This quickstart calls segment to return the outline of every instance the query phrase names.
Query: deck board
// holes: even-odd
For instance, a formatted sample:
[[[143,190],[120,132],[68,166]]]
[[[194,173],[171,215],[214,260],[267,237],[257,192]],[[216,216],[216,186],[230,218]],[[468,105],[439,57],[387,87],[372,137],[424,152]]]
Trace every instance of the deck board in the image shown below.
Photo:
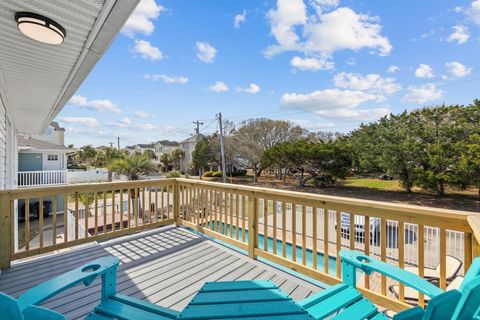
[[[108,255],[117,256],[121,261],[117,276],[117,292],[141,299],[180,311],[184,308],[206,281],[261,280],[270,280],[295,299],[302,299],[322,289],[317,286],[259,261],[255,261],[236,251],[182,228],[165,227],[160,229],[153,230],[101,243],[97,243],[59,253],[47,255],[18,263],[0,275],[0,290],[16,297],[33,286],[97,258]],[[70,319],[81,319],[97,305],[100,297],[100,281],[96,280],[90,287],[78,286],[71,288],[47,301],[44,306],[65,314]]]

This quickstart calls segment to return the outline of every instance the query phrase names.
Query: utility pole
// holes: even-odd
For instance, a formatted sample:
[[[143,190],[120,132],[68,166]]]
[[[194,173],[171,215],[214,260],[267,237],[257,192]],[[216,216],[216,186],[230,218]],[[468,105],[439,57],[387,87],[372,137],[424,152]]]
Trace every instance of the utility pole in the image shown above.
[[[117,150],[120,150],[120,137],[117,137]]]
[[[194,124],[196,125],[195,132],[196,137],[198,140],[200,133],[200,132],[199,128],[201,124],[203,127],[203,122],[199,122],[197,119],[197,121],[193,121],[193,125]]]
[[[224,183],[228,182],[227,181],[226,176],[226,162],[225,157],[224,142],[223,129],[222,116],[220,112],[217,115],[217,120],[219,121],[220,141],[221,154],[222,170],[222,178]]]
[[[110,144],[110,148],[113,148],[113,142],[108,143]]]

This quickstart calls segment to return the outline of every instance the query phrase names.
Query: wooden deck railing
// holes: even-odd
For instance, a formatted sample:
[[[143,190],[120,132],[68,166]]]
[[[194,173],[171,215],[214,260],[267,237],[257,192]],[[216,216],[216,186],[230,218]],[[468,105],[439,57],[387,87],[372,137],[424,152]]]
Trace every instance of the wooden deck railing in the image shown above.
[[[344,248],[355,249],[400,267],[415,266],[422,277],[426,268],[437,268],[439,273],[438,285],[444,289],[448,283],[447,255],[462,261],[461,275],[467,270],[475,256],[480,255],[480,213],[466,212],[295,192],[184,179],[168,179],[77,185],[0,191],[0,266],[7,269],[13,260],[89,242],[103,240],[168,224],[184,225],[245,251],[252,259],[261,258],[283,266],[328,284],[341,282],[341,267],[338,251]],[[395,296],[387,289],[396,282],[383,276],[360,276],[359,288],[374,302],[393,311],[406,308],[403,285],[399,289],[399,298]],[[421,293],[418,297],[420,306],[425,304]]]

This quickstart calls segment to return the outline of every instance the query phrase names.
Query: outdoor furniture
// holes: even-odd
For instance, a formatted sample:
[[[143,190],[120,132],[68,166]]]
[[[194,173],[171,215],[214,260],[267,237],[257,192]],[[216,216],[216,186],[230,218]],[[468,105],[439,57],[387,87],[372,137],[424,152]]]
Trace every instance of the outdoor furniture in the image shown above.
[[[418,303],[418,292],[414,289],[410,287],[404,287],[404,296],[405,300],[407,303],[411,303],[415,305]],[[451,283],[446,287],[446,291],[448,291],[456,289],[458,290],[464,280],[464,276],[457,276]],[[400,295],[400,286],[398,285],[393,285],[389,287],[389,289],[398,299]],[[430,298],[429,296],[424,296],[424,301],[427,302],[431,299]]]
[[[54,320],[67,319],[60,313],[38,306],[57,294],[80,283],[89,286],[97,277],[101,277],[102,282],[101,291],[101,300],[99,305],[85,318],[91,320],[121,319],[144,320],[154,320],[176,319],[178,315],[178,312],[136,299],[121,295],[116,294],[116,273],[119,262],[117,258],[110,256],[97,259],[88,264],[75,269],[45,282],[30,289],[19,297],[15,299],[5,294],[0,292],[0,313],[5,320],[31,320],[35,319]]]
[[[453,256],[447,255],[446,258],[446,280],[451,281],[455,278],[462,266],[462,262]],[[424,278],[431,281],[439,281],[440,277],[440,263],[434,269],[428,268],[424,268]],[[419,272],[417,267],[406,266],[404,269],[405,270],[418,275]]]
[[[394,315],[395,320],[412,319],[421,319],[460,320],[473,319],[479,310],[480,302],[480,258],[475,259],[458,290],[454,289],[445,292],[431,283],[407,271],[369,257],[358,251],[343,250],[339,252],[342,260],[342,278],[344,283],[329,288],[299,302],[300,306],[304,308],[316,319],[324,319],[333,315],[333,319],[389,319],[386,315],[379,312],[377,308],[356,289],[357,268],[368,274],[375,272],[385,275],[406,285],[418,291],[431,298],[425,310],[417,306]]]
[[[255,319],[282,320],[300,320],[315,319],[296,303],[286,294],[276,287],[274,283],[270,281],[258,281],[207,282],[194,297],[183,311],[179,315],[178,319]]]

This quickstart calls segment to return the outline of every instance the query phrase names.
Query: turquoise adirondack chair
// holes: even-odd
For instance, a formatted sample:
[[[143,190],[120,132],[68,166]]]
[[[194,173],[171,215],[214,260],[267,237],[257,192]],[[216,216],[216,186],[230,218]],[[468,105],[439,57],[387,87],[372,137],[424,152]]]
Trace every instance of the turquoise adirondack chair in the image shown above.
[[[394,320],[428,320],[432,319],[441,320],[455,320],[480,319],[477,314],[480,307],[480,258],[476,258],[469,269],[459,289],[445,292],[429,282],[412,273],[383,262],[374,259],[358,251],[343,250],[339,252],[342,260],[342,273],[343,283],[331,287],[299,302],[301,306],[305,309],[316,319],[323,319],[330,317],[337,320],[342,319],[354,320],[359,319],[388,319],[388,317],[379,311],[376,306],[363,296],[356,288],[357,268],[368,274],[375,272],[385,275],[402,283],[432,298],[424,311],[421,307],[414,307],[401,312],[394,316]]]
[[[102,282],[101,291],[101,300],[99,305],[85,318],[91,320],[124,319],[139,320],[155,320],[176,319],[178,316],[178,312],[139,300],[118,294],[116,294],[116,273],[119,262],[117,258],[110,256],[97,259],[88,264],[68,272],[32,288],[16,299],[0,292],[0,311],[1,319],[8,320],[61,320],[66,319],[64,315],[42,307],[40,305],[55,295],[82,282],[85,286],[89,286],[97,277],[101,277]]]

